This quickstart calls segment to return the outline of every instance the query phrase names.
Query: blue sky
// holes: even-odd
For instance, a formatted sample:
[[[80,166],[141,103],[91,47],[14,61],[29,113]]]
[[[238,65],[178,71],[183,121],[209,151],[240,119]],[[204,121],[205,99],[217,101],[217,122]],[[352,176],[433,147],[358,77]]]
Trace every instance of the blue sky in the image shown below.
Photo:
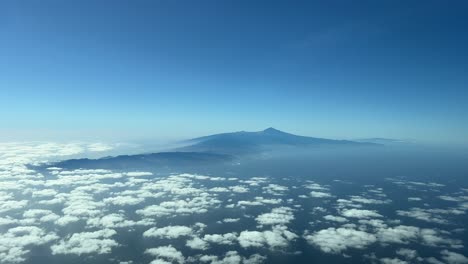
[[[466,33],[468,4],[464,1],[168,1],[10,1],[0,2],[0,136],[4,139],[23,139],[70,138],[134,139],[145,138],[175,139],[228,131],[263,129],[272,126],[282,130],[305,135],[335,138],[359,138],[374,137],[407,138],[438,143],[445,142],[468,142],[468,37]]]

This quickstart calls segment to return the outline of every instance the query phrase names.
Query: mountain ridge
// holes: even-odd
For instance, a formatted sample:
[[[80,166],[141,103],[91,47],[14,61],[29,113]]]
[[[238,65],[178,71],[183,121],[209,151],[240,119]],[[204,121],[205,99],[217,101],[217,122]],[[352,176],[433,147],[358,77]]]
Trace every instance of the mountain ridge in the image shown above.
[[[264,130],[253,132],[242,131],[217,134],[191,139],[184,142],[188,145],[164,152],[130,155],[125,155],[106,157],[95,159],[74,159],[66,160],[54,163],[51,165],[66,168],[100,168],[104,169],[111,168],[133,168],[157,166],[162,167],[178,168],[186,166],[202,166],[205,164],[215,163],[220,164],[227,162],[232,163],[238,158],[246,155],[255,155],[270,151],[282,151],[284,147],[299,148],[341,146],[347,147],[358,146],[378,146],[381,144],[354,142],[356,141],[326,139],[295,135],[275,129],[271,127]]]
[[[189,144],[188,145],[177,149],[177,151],[185,151],[208,152],[230,154],[242,154],[248,152],[257,151],[270,146],[300,146],[304,147],[332,145],[337,146],[359,146],[380,145],[373,143],[352,141],[348,140],[339,140],[302,136],[289,133],[270,127],[260,131],[249,132],[243,131],[216,134],[190,139],[184,142]]]

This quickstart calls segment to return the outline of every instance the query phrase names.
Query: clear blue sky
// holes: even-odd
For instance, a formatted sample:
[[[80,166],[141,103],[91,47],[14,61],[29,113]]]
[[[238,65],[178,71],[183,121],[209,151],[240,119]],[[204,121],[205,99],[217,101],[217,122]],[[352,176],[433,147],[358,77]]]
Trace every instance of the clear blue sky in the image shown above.
[[[144,1],[92,0],[68,1],[59,0],[23,1],[6,0],[0,2],[0,136],[5,139],[82,138],[151,138],[174,139],[227,131],[258,130],[271,126],[282,130],[305,135],[335,138],[357,138],[374,137],[407,138],[436,142],[468,142],[468,1],[253,1],[249,0],[217,1],[189,1],[167,0]]]

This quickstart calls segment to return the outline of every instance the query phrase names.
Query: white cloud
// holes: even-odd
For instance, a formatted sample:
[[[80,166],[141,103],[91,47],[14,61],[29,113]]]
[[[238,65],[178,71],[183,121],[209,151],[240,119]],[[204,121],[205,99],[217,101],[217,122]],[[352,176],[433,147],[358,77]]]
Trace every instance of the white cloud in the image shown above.
[[[397,214],[401,216],[404,216],[414,218],[422,221],[440,224],[448,224],[448,221],[439,215],[433,213],[425,209],[419,208],[411,208],[411,209],[407,211],[401,210],[397,210]]]
[[[52,254],[73,254],[78,255],[94,253],[95,254],[107,254],[111,252],[112,248],[120,245],[114,240],[110,238],[115,235],[116,231],[109,229],[102,230],[91,232],[74,233],[69,237],[60,241],[59,243],[51,246]]]
[[[127,172],[126,175],[130,177],[135,177],[150,176],[154,174],[150,172]]]
[[[237,239],[237,233],[233,232],[234,233],[216,234],[208,234],[203,237],[203,240],[207,242],[218,244],[227,245],[232,245]]]
[[[322,250],[323,252],[337,254],[350,248],[362,249],[371,244],[377,241],[376,235],[362,231],[349,228],[327,228],[311,234],[305,234],[305,238],[309,244],[316,246]]]
[[[198,237],[193,237],[193,238],[187,241],[186,244],[187,247],[198,250],[205,250],[209,248],[209,243],[204,240]]]
[[[270,213],[266,213],[259,215],[256,219],[257,222],[262,225],[283,225],[288,223],[294,219],[294,216],[292,212],[292,209],[287,207],[280,207],[278,208],[274,208]]]
[[[284,195],[284,192],[288,191],[289,189],[288,187],[276,184],[269,184],[269,185],[262,188],[265,192],[266,193],[274,195]]]
[[[234,223],[239,221],[241,219],[239,218],[226,218],[222,220],[222,222],[227,223]]]
[[[420,236],[420,230],[418,227],[410,226],[405,226],[401,225],[396,227],[386,228],[382,228],[377,232],[377,236],[380,242],[384,243],[384,244],[388,243],[392,243],[407,244],[414,240]]]
[[[212,264],[240,264],[242,261],[242,257],[235,251],[228,251],[222,259],[216,256],[207,256],[207,255],[200,257],[200,261],[203,262],[208,262]]]
[[[289,246],[289,242],[295,240],[297,237],[297,235],[291,232],[284,226],[274,226],[272,230],[262,231],[242,231],[238,237],[238,241],[241,246],[245,248],[254,247],[262,247],[267,246],[271,249],[283,248]]]
[[[237,202],[237,206],[259,206],[267,204],[280,204],[282,201],[282,199],[269,199],[262,197],[255,197],[255,200],[253,201],[245,201],[245,200]]]
[[[383,258],[379,261],[383,264],[408,264],[408,262],[400,259],[398,258]]]
[[[58,192],[53,189],[43,189],[41,190],[37,190],[32,193],[32,197],[34,198],[41,197],[46,197],[55,196],[57,193]]]
[[[349,221],[347,219],[343,217],[330,215],[326,215],[325,217],[324,215],[324,219],[331,221],[337,222],[341,223]]]
[[[446,261],[449,264],[461,264],[468,263],[468,258],[461,254],[453,252],[447,250],[443,250],[442,252],[441,250],[442,258],[442,259]]]
[[[387,199],[385,200],[381,200],[369,198],[367,198],[360,196],[351,196],[351,201],[364,204],[386,204],[391,203],[391,200]]]
[[[193,231],[194,232],[192,228],[184,226],[165,226],[167,227],[158,228],[154,227],[144,232],[143,235],[145,237],[152,237],[163,238],[172,239],[177,238],[183,236],[187,236],[192,235]]]
[[[405,248],[401,248],[396,251],[396,254],[401,256],[408,260],[412,260],[418,258],[418,254],[416,250],[413,250]]]
[[[352,208],[354,209],[346,209],[341,212],[342,215],[346,217],[359,218],[368,218],[379,217],[383,217],[382,215],[373,210],[356,209]]]
[[[315,191],[311,191],[310,194],[311,197],[318,198],[327,198],[332,197],[332,195],[328,193]]]
[[[175,262],[178,263],[185,263],[185,258],[182,253],[175,248],[171,245],[167,246],[163,246],[155,248],[152,248],[146,249],[145,253],[162,259],[169,263]],[[153,261],[152,263],[160,263],[162,262],[157,262]]]
[[[42,229],[38,227],[34,226],[19,226],[8,229],[7,232],[0,235],[0,262],[21,262],[25,260],[25,256],[29,251],[28,247],[31,246],[43,245],[55,240],[59,237],[54,233],[47,233]]]
[[[113,197],[106,198],[102,201],[105,203],[108,203],[121,206],[130,205],[135,205],[140,203],[144,201],[145,200],[144,198],[129,196],[117,196]]]
[[[175,215],[179,214],[181,215],[198,214],[207,213],[209,208],[214,207],[221,203],[221,201],[212,197],[207,194],[199,194],[200,196],[193,198],[189,200],[183,200],[167,201],[163,202],[158,205],[152,205],[140,210],[137,210],[137,213],[146,216],[160,216]]]

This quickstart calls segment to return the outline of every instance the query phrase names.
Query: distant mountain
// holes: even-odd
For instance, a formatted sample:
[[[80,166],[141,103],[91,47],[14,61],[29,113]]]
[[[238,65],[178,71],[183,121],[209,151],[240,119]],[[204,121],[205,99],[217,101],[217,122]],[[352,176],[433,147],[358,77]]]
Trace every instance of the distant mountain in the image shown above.
[[[179,151],[206,152],[212,153],[237,154],[243,154],[276,147],[280,146],[293,147],[302,147],[335,146],[355,146],[378,145],[374,143],[349,141],[347,140],[336,140],[303,136],[296,135],[284,132],[270,127],[264,130],[256,132],[248,132],[244,131],[218,134],[196,138],[186,141],[187,146],[176,149]]]
[[[257,154],[264,151],[277,150],[283,150],[284,147],[289,148],[327,147],[338,146],[377,146],[378,144],[364,142],[365,143],[345,140],[337,140],[300,136],[288,133],[273,128],[269,128],[264,130],[256,132],[244,132],[246,131],[218,134],[191,139],[183,142],[186,146],[168,152],[134,155],[125,155],[95,159],[75,159],[67,160],[51,164],[46,164],[46,166],[55,166],[68,169],[88,168],[91,169],[105,169],[152,168],[156,167],[161,168],[179,168],[198,166],[208,164],[223,164],[223,162],[232,162],[242,155],[249,154]]]

